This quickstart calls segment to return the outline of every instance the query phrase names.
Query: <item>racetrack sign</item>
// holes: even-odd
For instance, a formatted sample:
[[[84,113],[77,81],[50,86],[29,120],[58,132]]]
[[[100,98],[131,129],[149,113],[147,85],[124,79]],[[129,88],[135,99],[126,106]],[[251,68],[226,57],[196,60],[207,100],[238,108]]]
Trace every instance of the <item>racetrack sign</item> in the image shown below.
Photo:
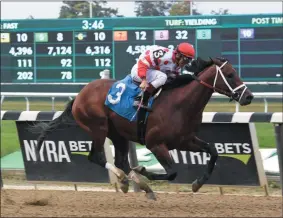
[[[92,182],[109,183],[109,175],[107,170],[99,166],[88,161],[87,156],[91,148],[92,144],[91,138],[78,126],[67,126],[63,124],[55,131],[51,133],[46,139],[40,151],[40,159],[36,160],[35,148],[37,145],[37,141],[38,134],[33,134],[26,129],[32,125],[32,121],[16,121],[18,132],[25,168],[27,180],[32,181],[53,181],[76,182]],[[257,138],[254,125],[253,123],[202,123],[198,137],[212,144],[217,149],[219,156],[212,175],[206,184],[217,185],[242,186],[265,186],[267,182],[260,153],[259,152]],[[202,176],[210,158],[207,153],[191,152],[172,150],[170,154],[175,162],[178,173],[177,178],[171,182],[176,183],[190,184],[197,178]],[[163,168],[154,170],[161,172]],[[152,168],[147,170],[155,172]]]
[[[259,151],[255,128],[253,123],[202,123],[202,127],[200,129],[199,138],[211,143],[217,149],[219,156],[211,177],[207,182],[207,184],[220,185],[233,185],[237,186],[241,185],[246,186],[262,186],[268,183],[263,169],[263,165]],[[205,169],[210,158],[209,154],[197,152],[190,152],[173,150],[169,152],[177,166],[178,171],[178,175],[176,179],[173,183],[192,183],[197,178],[203,175]]]
[[[81,128],[76,125],[74,126],[67,126],[63,124],[48,136],[41,147],[39,160],[37,160],[35,150],[37,143],[38,134],[34,134],[26,129],[37,122],[26,121],[16,121],[17,129],[23,157],[27,181],[49,181],[72,182],[86,182],[109,183],[109,177],[108,170],[90,162],[87,157],[92,145],[92,140]]]

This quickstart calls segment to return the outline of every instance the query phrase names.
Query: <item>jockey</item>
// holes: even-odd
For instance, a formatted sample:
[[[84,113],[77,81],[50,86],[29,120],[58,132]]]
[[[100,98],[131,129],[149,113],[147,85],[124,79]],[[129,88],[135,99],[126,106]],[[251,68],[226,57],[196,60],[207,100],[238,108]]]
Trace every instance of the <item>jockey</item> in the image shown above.
[[[169,50],[168,48],[156,45],[152,46],[140,55],[138,61],[133,67],[131,71],[131,76],[134,82],[140,84],[140,88],[144,91],[143,101],[141,107],[149,109],[147,106],[149,98],[156,89],[165,84],[168,78],[173,78],[173,79],[181,73],[181,68],[190,63],[194,59],[195,55],[195,51],[193,47],[190,43],[183,42],[178,45],[174,50]],[[140,105],[141,95],[136,98],[135,106]]]

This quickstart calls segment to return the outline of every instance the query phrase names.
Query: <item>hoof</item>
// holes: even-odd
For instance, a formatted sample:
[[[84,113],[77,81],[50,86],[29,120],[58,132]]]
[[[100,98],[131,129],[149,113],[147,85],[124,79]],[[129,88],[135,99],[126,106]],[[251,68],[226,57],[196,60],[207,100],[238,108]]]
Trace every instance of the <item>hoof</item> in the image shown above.
[[[148,193],[146,193],[147,200],[148,199],[157,201],[155,200],[157,200],[155,194],[152,192]]]
[[[132,168],[133,171],[137,173],[141,174],[146,170],[145,167],[141,166],[137,166],[137,167]]]
[[[141,190],[145,191],[146,193],[146,197],[151,200],[156,200],[155,194],[154,194],[152,190],[149,186],[144,180],[141,175],[133,170],[128,174],[129,178],[133,180],[133,182],[137,184]]]
[[[202,186],[204,184],[200,184],[198,180],[196,179],[192,184],[192,190],[193,192],[197,192]]]
[[[129,189],[129,181],[126,175],[122,170],[118,169],[120,176],[119,174],[118,180],[120,185],[120,189],[124,192],[122,193],[127,193]]]
[[[123,192],[124,193],[128,193],[129,187],[129,182],[127,178],[125,176],[124,179],[123,178],[120,182],[120,188]]]

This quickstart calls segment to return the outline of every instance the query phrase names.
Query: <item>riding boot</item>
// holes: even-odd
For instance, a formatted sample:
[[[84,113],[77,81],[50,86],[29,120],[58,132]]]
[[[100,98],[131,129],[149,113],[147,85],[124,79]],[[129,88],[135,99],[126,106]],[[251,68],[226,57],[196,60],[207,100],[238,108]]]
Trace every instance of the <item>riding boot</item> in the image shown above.
[[[143,97],[143,101],[141,105],[141,107],[147,109],[145,110],[151,111],[151,108],[148,107],[148,101],[149,99],[156,89],[155,87],[150,84],[149,85],[145,91],[144,92]],[[139,96],[134,99],[136,100],[134,104],[135,106],[139,106],[141,100],[141,96]]]

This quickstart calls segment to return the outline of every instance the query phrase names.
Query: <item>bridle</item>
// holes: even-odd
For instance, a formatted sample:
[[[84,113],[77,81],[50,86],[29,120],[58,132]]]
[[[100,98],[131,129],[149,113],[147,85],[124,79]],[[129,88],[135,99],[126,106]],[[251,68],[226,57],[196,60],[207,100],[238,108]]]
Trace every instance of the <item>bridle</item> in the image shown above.
[[[247,86],[244,84],[242,84],[233,89],[232,88],[228,82],[221,69],[229,62],[227,61],[220,66],[220,67],[216,65],[216,77],[215,75],[213,86],[201,80],[196,76],[193,74],[191,74],[193,78],[201,84],[221,94],[223,94],[229,97],[230,97],[230,101],[235,100],[236,100],[240,101],[243,95],[246,91],[247,90]],[[220,73],[220,75],[228,88],[229,88],[230,92],[220,89],[216,87],[216,83],[219,75]],[[239,97],[239,93],[235,92],[240,89],[243,88],[245,88],[244,89]]]

